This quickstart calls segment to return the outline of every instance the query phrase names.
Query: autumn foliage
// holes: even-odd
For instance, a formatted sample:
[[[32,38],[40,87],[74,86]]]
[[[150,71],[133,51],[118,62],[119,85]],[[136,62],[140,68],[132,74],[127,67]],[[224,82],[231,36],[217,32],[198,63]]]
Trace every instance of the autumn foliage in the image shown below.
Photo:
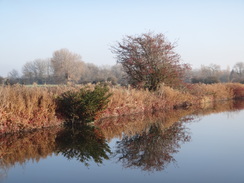
[[[120,42],[116,45],[112,47],[112,52],[116,54],[117,58],[117,62],[122,64],[124,71],[127,73],[129,81],[132,85],[141,88],[147,88],[151,90],[155,91],[160,84],[163,83],[168,86],[179,88],[182,84],[185,73],[188,68],[189,70],[189,65],[180,63],[180,56],[174,51],[175,45],[171,43],[167,40],[163,34],[154,34],[151,32],[136,36],[127,36]]]

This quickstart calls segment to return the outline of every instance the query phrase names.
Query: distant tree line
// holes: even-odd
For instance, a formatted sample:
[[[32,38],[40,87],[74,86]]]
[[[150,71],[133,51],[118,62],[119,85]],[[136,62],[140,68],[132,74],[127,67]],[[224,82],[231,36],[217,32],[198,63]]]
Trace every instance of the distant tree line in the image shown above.
[[[229,67],[223,70],[222,70],[220,65],[213,64],[207,65],[209,66],[202,65],[200,69],[195,69],[191,70],[188,74],[189,75],[191,79],[190,82],[195,83],[203,83],[207,84],[220,83],[234,82],[243,83],[244,85],[244,62],[237,62],[233,67],[231,70]]]
[[[67,49],[61,49],[54,52],[52,58],[44,59],[38,59],[31,61],[27,62],[23,65],[21,74],[16,70],[14,69],[8,73],[8,77],[6,78],[0,77],[0,83],[13,84],[17,83],[24,84],[34,84],[32,83],[41,84],[65,84],[69,83],[78,84],[104,82],[108,81],[112,84],[126,84],[125,74],[122,69],[122,66],[118,64],[113,66],[97,66],[91,63],[85,63],[82,59],[80,55],[71,52]]]
[[[22,73],[20,74],[14,69],[9,73],[7,78],[0,77],[0,83],[11,84],[17,83],[26,84],[31,84],[35,83],[40,84],[66,84],[70,83],[77,84],[81,84],[103,82],[109,82],[113,84],[127,85],[128,84],[138,88],[146,88],[153,91],[157,89],[162,84],[178,89],[185,86],[184,83],[203,83],[207,84],[231,82],[235,82],[244,83],[244,62],[239,62],[234,65],[233,68],[221,69],[220,65],[212,64],[207,66],[203,65],[198,69],[193,69],[187,64],[181,63],[180,55],[175,52],[175,44],[170,43],[163,34],[154,34],[153,31],[139,35],[124,37],[121,42],[119,42],[111,47],[111,51],[116,55],[117,61],[117,65],[111,66],[97,66],[91,63],[85,63],[80,55],[72,52],[67,49],[61,49],[54,52],[51,58],[45,59],[38,59],[31,61],[25,63],[22,68]]]

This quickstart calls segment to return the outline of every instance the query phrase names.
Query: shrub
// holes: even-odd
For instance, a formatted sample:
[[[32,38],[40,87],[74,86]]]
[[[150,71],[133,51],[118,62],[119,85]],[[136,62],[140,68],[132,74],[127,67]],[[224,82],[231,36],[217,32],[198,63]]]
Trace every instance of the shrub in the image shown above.
[[[180,55],[175,52],[175,45],[171,43],[167,40],[163,34],[154,34],[149,32],[144,34],[133,36],[127,36],[120,42],[119,42],[114,46],[112,46],[112,52],[116,54],[117,58],[117,62],[121,64],[125,72],[128,75],[129,83],[138,88],[146,88],[151,91],[156,91],[159,86],[163,83],[168,86],[178,88],[183,85],[186,71],[190,69],[190,65],[180,63]]]
[[[215,76],[209,76],[205,78],[204,81],[205,84],[210,84],[219,83],[220,82],[218,78]]]
[[[100,113],[102,111],[106,108],[109,101],[108,99],[111,95],[111,93],[108,93],[109,89],[108,87],[100,85],[96,85],[94,89],[93,90],[86,88],[82,88],[78,91],[68,91],[64,93],[59,97],[57,99],[57,113],[68,122],[72,121],[73,122],[85,122],[85,123],[93,121]]]

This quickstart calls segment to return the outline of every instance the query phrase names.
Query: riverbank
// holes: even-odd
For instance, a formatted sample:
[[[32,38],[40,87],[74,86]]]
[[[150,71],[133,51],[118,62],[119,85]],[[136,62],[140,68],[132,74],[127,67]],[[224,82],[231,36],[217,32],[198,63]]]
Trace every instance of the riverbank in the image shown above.
[[[169,130],[175,123],[180,122],[175,126],[179,127],[178,130],[183,129],[185,124],[194,121],[198,121],[198,119],[210,114],[226,112],[230,113],[234,111],[243,110],[244,108],[244,100],[230,100],[215,104],[210,104],[204,108],[197,110],[193,106],[186,110],[182,109],[176,110],[172,110],[165,112],[148,113],[144,115],[143,114],[139,114],[123,116],[107,118],[97,121],[96,124],[99,128],[99,131],[94,130],[94,134],[92,135],[93,131],[85,129],[72,129],[72,132],[68,129],[57,126],[55,127],[24,133],[7,134],[2,136],[0,134],[0,163],[1,167],[7,169],[17,163],[22,165],[28,161],[26,160],[38,161],[51,155],[54,153],[59,153],[64,151],[66,147],[75,144],[78,146],[82,143],[85,148],[81,148],[82,154],[94,155],[88,150],[98,149],[96,148],[102,144],[91,143],[93,142],[103,143],[105,139],[109,143],[113,138],[121,139],[125,136],[130,138],[136,135],[142,135],[149,134],[152,127],[156,127],[163,133],[168,135]],[[88,138],[81,142],[74,136],[71,138],[70,134],[78,134],[80,135],[79,139]],[[62,144],[66,142],[66,146]]]
[[[180,108],[188,108],[189,106],[193,106],[197,108],[203,108],[204,106],[217,101],[235,99],[244,97],[244,84],[228,83],[226,84],[215,84],[209,85],[201,84],[189,85],[188,87],[181,90],[176,90],[166,86],[161,86],[156,92],[150,92],[146,90],[139,90],[132,88],[128,88],[117,86],[111,86],[109,90],[112,94],[110,101],[106,109],[95,118],[98,120],[104,118],[115,116],[120,116],[144,112],[151,112],[167,110],[172,110]],[[61,116],[56,113],[57,106],[56,102],[56,98],[66,91],[78,91],[82,86],[55,86],[49,87],[45,86],[41,87],[29,87],[17,85],[12,86],[0,87],[0,133],[6,133],[20,131],[27,131],[47,127],[61,125],[64,121]],[[86,88],[90,89],[94,88],[94,85],[87,85]]]

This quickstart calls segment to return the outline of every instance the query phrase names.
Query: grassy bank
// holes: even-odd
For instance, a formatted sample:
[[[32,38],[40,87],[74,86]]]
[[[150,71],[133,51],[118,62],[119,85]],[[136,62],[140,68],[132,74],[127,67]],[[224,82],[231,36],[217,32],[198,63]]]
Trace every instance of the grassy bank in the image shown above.
[[[130,138],[137,135],[140,136],[148,136],[152,135],[150,130],[155,127],[159,130],[160,134],[156,135],[157,140],[161,135],[172,144],[179,142],[179,138],[174,138],[176,133],[183,134],[187,132],[187,128],[185,128],[185,123],[197,120],[203,116],[215,113],[235,111],[244,109],[244,105],[243,101],[228,100],[217,104],[212,103],[200,110],[198,110],[193,106],[187,110],[182,109],[163,112],[148,113],[144,115],[139,114],[115,117],[107,118],[102,120],[98,120],[95,124],[99,126],[100,130],[76,129],[68,129],[57,127],[49,128],[42,130],[38,130],[26,133],[6,134],[0,137],[0,179],[1,177],[1,169],[6,170],[16,164],[24,165],[26,161],[31,160],[35,162],[52,155],[54,153],[68,152],[65,150],[76,149],[76,152],[81,152],[86,161],[87,160],[98,157],[104,158],[104,151],[101,149],[106,149],[104,138],[109,141],[114,138],[122,139],[126,136]],[[148,145],[152,145],[150,139],[152,138],[147,138],[146,141]],[[97,150],[97,146],[101,150],[99,155]],[[156,139],[156,145],[159,146]],[[79,145],[79,149],[75,148]],[[70,158],[74,158],[71,155]]]
[[[159,88],[156,92],[150,92],[146,90],[138,90],[131,88],[128,89],[119,87],[111,88],[112,96],[108,107],[103,113],[101,117],[119,116],[123,115],[132,114],[140,112],[151,112],[163,110],[170,110],[180,108],[186,108],[192,105],[201,108],[208,104],[213,102],[232,99],[236,99],[244,97],[244,84],[237,84],[229,83],[227,84],[216,84],[210,85],[202,84],[190,85],[187,89],[181,90],[183,91],[173,89],[169,87],[163,86]]]
[[[244,97],[244,85],[232,83],[225,84],[219,84],[207,85],[203,84],[191,85],[183,90],[175,90],[169,87],[162,86],[155,92],[150,92],[146,90],[137,90],[132,88],[116,87],[110,87],[111,96],[107,108],[95,118],[98,119],[114,116],[119,116],[143,112],[154,112],[160,110],[170,110],[193,105],[198,108],[202,108],[209,103],[212,103],[216,101],[225,100]],[[76,87],[68,86],[38,87],[27,87],[18,85],[12,86],[0,87],[0,133],[20,131],[26,131],[34,129],[58,125],[63,123],[64,119],[56,112],[57,107],[56,98],[66,91],[78,91],[82,86],[74,86]],[[89,85],[85,87],[90,90],[94,89],[94,85]]]

